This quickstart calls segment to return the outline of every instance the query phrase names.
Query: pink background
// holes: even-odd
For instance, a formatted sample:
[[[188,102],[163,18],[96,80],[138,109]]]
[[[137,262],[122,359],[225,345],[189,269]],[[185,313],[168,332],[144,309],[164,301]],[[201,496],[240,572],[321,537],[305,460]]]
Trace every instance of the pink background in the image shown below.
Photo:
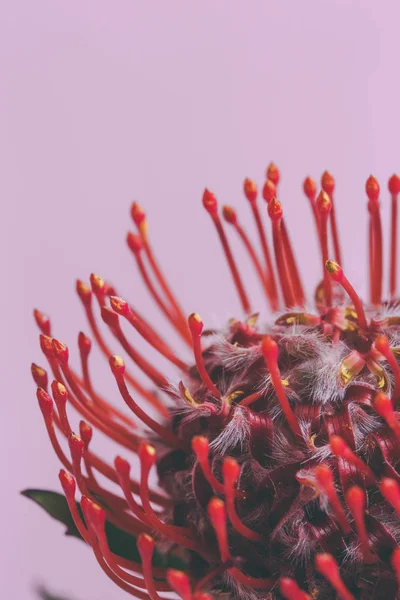
[[[308,174],[318,177],[328,167],[337,177],[337,203],[347,269],[355,285],[362,291],[365,277],[366,220],[364,181],[371,171],[384,182],[399,165],[399,10],[397,1],[318,0],[237,2],[232,0],[143,2],[135,0],[102,1],[10,0],[2,4],[0,22],[1,89],[0,184],[2,202],[0,243],[3,271],[1,363],[3,367],[1,452],[2,459],[0,596],[8,600],[33,598],[32,584],[42,582],[79,600],[113,600],[124,596],[100,572],[88,549],[77,541],[63,538],[61,527],[17,493],[28,485],[58,489],[58,462],[49,447],[29,372],[31,359],[43,364],[30,311],[34,305],[52,315],[57,335],[69,344],[76,359],[76,333],[86,326],[74,289],[75,277],[87,278],[92,270],[110,279],[158,324],[162,319],[143,291],[123,239],[130,224],[128,210],[132,198],[141,200],[149,215],[152,239],[188,312],[199,311],[207,325],[223,322],[225,318],[240,312],[217,240],[200,202],[205,184],[215,191],[221,201],[239,206],[243,222],[253,227],[240,189],[245,175],[262,182],[265,166],[273,158],[283,170],[281,196],[309,292],[321,273],[309,208],[300,190],[303,177]],[[253,291],[254,304],[263,310],[263,301],[246,258],[238,248],[237,257]],[[98,383],[117,398],[107,365],[96,358]],[[96,449],[109,449],[98,436]]]

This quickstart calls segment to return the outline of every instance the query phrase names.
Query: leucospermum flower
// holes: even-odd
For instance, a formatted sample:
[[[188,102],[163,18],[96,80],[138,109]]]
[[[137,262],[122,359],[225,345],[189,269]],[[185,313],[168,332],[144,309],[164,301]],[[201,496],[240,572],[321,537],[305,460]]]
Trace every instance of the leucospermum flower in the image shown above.
[[[102,278],[91,274],[90,283],[76,282],[92,337],[109,362],[120,397],[111,404],[99,391],[89,369],[91,340],[82,332],[78,338],[81,365],[78,370],[70,365],[67,347],[52,335],[49,319],[37,310],[34,315],[42,333],[40,343],[53,379],[49,390],[47,372],[36,364],[31,367],[48,437],[63,467],[59,477],[77,531],[92,549],[102,570],[132,597],[158,600],[173,589],[183,600],[232,599],[399,599],[400,563],[400,423],[397,409],[400,398],[400,308],[397,298],[397,199],[400,192],[400,178],[390,177],[391,219],[388,299],[383,299],[383,241],[378,182],[371,176],[366,184],[369,218],[370,299],[365,305],[344,273],[334,204],[335,179],[327,172],[323,173],[319,195],[312,179],[304,180],[304,191],[310,203],[321,253],[321,266],[312,309],[306,308],[307,299],[278,196],[279,170],[272,163],[268,168],[261,207],[254,182],[245,179],[244,192],[255,221],[261,253],[242,226],[234,209],[226,205],[220,212],[215,195],[206,189],[202,200],[219,237],[245,316],[231,320],[223,331],[205,330],[199,314],[187,315],[168,284],[151,246],[145,213],[136,202],[130,211],[137,231],[126,238],[147,291],[189,350],[182,358],[164,337]],[[233,254],[227,231],[229,225],[249,254],[272,313],[269,325],[260,324]],[[134,344],[138,335],[178,369],[174,384]],[[95,452],[97,429],[121,446],[121,455],[106,461]],[[110,526],[127,536],[137,551],[137,560],[124,558],[110,542]],[[98,311],[104,324],[120,344],[122,357],[112,355],[103,336]],[[78,431],[72,427],[70,408],[82,417]],[[125,319],[134,331],[131,339],[120,324]],[[181,569],[170,568],[169,556],[180,560]],[[148,378],[146,386],[136,377],[139,370]],[[119,408],[123,402],[131,410],[129,416]],[[164,562],[154,561],[156,546]]]

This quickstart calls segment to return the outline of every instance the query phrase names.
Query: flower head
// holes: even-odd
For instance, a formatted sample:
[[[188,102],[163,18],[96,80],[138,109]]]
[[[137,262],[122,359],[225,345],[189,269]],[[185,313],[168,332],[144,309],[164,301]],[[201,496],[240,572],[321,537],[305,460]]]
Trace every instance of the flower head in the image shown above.
[[[245,179],[244,192],[253,215],[260,244],[260,254],[232,207],[223,207],[224,224],[215,194],[206,189],[202,200],[217,232],[245,317],[231,320],[223,331],[207,330],[197,312],[187,317],[163,273],[151,245],[145,211],[135,202],[130,212],[138,232],[128,234],[127,242],[150,296],[189,350],[182,358],[161,333],[101,277],[91,274],[89,285],[78,280],[77,289],[93,339],[107,359],[121,398],[115,405],[102,397],[88,367],[92,341],[83,333],[79,334],[80,371],[70,365],[68,347],[52,336],[50,320],[37,310],[34,315],[41,332],[40,343],[53,379],[49,389],[46,370],[32,364],[38,400],[51,444],[63,466],[59,477],[72,516],[82,538],[91,546],[102,570],[131,597],[158,599],[173,589],[183,600],[282,598],[291,600],[397,598],[400,578],[400,424],[397,409],[400,398],[400,315],[396,285],[398,176],[388,180],[392,203],[388,301],[383,298],[383,244],[378,181],[368,177],[370,302],[364,305],[344,272],[335,209],[335,179],[327,172],[323,173],[320,193],[311,177],[304,180],[304,191],[310,203],[320,248],[321,264],[313,309],[306,309],[306,295],[278,195],[280,176],[277,166],[271,163],[263,190],[266,210],[260,209],[255,182]],[[233,229],[249,255],[273,316],[270,325],[260,324],[227,236],[227,226]],[[126,560],[111,550],[107,534],[107,522],[137,537],[138,560]],[[174,366],[179,374],[175,385],[134,344],[137,335]],[[94,451],[98,430],[120,445],[122,454],[107,462]],[[156,545],[166,555],[178,555],[186,561],[186,572],[153,564]],[[104,338],[97,314],[121,346],[121,356],[112,355]],[[70,422],[70,408],[82,418],[77,432]],[[120,321],[127,321],[134,331],[131,339]],[[122,402],[129,408],[129,416],[118,407]],[[80,511],[75,499],[78,489],[81,495]],[[141,370],[148,384],[135,375]]]

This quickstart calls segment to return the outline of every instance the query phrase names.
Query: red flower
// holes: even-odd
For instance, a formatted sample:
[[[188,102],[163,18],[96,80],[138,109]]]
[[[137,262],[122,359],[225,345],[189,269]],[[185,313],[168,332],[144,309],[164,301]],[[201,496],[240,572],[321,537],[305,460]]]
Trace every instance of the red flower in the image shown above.
[[[333,176],[324,172],[318,197],[314,181],[307,177],[303,188],[310,202],[320,244],[322,282],[317,286],[314,311],[305,309],[306,296],[277,193],[280,171],[270,164],[263,190],[271,223],[273,254],[258,203],[256,185],[246,178],[243,189],[253,213],[262,252],[260,257],[232,207],[223,207],[224,220],[235,229],[254,266],[274,317],[273,324],[259,326],[246,288],[233,255],[214,194],[206,189],[202,201],[216,228],[245,316],[243,321],[231,320],[224,331],[205,331],[199,314],[187,317],[163,275],[148,238],[146,214],[136,202],[130,211],[138,232],[126,238],[145,286],[165,317],[193,353],[183,360],[153,326],[99,276],[91,275],[91,289],[80,280],[76,285],[93,338],[108,360],[122,399],[131,411],[130,417],[103,398],[92,381],[89,366],[91,340],[80,332],[78,340],[82,369],[79,373],[70,366],[67,347],[52,336],[49,320],[37,310],[34,315],[42,332],[40,345],[52,371],[51,397],[47,389],[47,374],[40,366],[31,366],[49,439],[63,467],[59,477],[75,524],[109,578],[134,597],[158,599],[173,588],[183,599],[232,598],[343,599],[398,598],[400,574],[400,426],[397,408],[400,397],[400,314],[396,292],[397,208],[400,180],[395,174],[389,181],[392,204],[388,301],[383,301],[383,246],[378,183],[372,176],[366,182],[369,216],[370,304],[365,307],[343,271],[335,212]],[[119,323],[123,317],[142,338],[175,366],[183,378],[175,385],[131,343]],[[140,478],[131,477],[131,464],[119,455],[110,465],[93,451],[93,427],[121,445],[122,453],[138,455]],[[106,520],[135,536],[142,563],[125,560],[110,550],[105,528]],[[105,324],[121,345],[124,353],[151,383],[144,386],[119,356],[111,356],[95,315],[94,296]],[[152,565],[155,540],[163,552],[182,555],[188,563],[187,573]],[[72,431],[69,419],[70,406],[81,416],[79,435]],[[159,490],[148,482],[151,471],[157,471]],[[76,487],[80,489],[82,516],[75,501]],[[68,440],[68,453],[60,439]]]

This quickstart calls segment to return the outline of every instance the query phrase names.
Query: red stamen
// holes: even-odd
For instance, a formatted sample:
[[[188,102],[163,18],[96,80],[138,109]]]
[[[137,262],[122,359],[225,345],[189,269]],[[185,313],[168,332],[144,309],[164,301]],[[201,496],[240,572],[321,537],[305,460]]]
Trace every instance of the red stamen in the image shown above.
[[[110,296],[110,303],[112,308],[116,313],[125,318],[132,326],[148,343],[173,364],[183,371],[187,371],[188,365],[179,359],[174,352],[155,331],[137,312],[132,309],[126,301],[121,298],[114,296]]]
[[[261,346],[264,358],[271,377],[271,381],[283,412],[290,428],[295,435],[301,436],[301,432],[299,424],[295,415],[290,405],[284,390],[278,365],[278,347],[275,341],[270,336],[265,336],[262,342]]]
[[[268,213],[271,219],[273,231],[273,243],[278,273],[285,304],[288,308],[292,308],[296,305],[294,294],[292,287],[292,283],[286,258],[282,232],[282,219],[283,213],[281,205],[275,197],[268,203]]]
[[[385,420],[388,425],[393,431],[398,439],[400,439],[400,424],[398,420],[398,413],[394,411],[392,402],[385,393],[381,392],[377,392],[375,396],[373,405],[377,413]]]
[[[53,418],[53,402],[50,396],[43,389],[39,388],[37,390],[37,397],[44,420],[47,432],[54,451],[61,463],[68,471],[72,471],[72,465],[64,453],[59,443],[54,429]]]
[[[382,298],[383,258],[382,235],[382,231],[379,202],[379,195],[380,189],[377,180],[371,175],[366,182],[366,192],[369,199],[368,207],[370,214],[370,240],[369,238],[371,279],[370,283],[371,293],[371,303],[377,306],[381,306]]]
[[[391,561],[392,566],[395,572],[396,576],[399,585],[400,587],[400,548],[397,547],[393,552],[392,554]]]
[[[83,379],[85,388],[93,401],[101,411],[105,412],[108,415],[113,415],[130,427],[136,428],[138,426],[129,417],[106,401],[96,393],[91,382],[88,359],[91,348],[91,341],[84,333],[80,332],[78,336],[78,344],[80,352],[81,363]]]
[[[326,192],[329,197],[331,204],[331,211],[330,215],[332,235],[334,251],[335,258],[338,263],[342,265],[342,261],[338,231],[336,216],[335,205],[333,195],[334,190],[335,186],[335,181],[332,175],[326,170],[321,177],[321,186],[324,192]]]
[[[108,359],[113,353],[104,341],[101,335],[94,316],[91,302],[92,294],[90,288],[82,282],[78,280],[76,285],[78,294],[85,309],[90,328],[95,339],[105,357]],[[132,387],[155,408],[157,409],[162,416],[168,416],[168,410],[162,402],[149,391],[142,386],[128,371],[126,377]]]
[[[36,309],[35,309],[33,314],[36,322],[42,334],[47,336],[51,336],[51,326],[50,319],[45,314],[40,311]]]
[[[90,544],[87,530],[77,508],[75,498],[76,484],[75,480],[72,475],[61,469],[59,473],[59,479],[63,489],[68,505],[71,515],[78,530],[81,536],[85,541],[86,543]]]
[[[343,438],[337,435],[332,435],[329,440],[331,449],[333,453],[338,458],[342,458],[350,463],[371,482],[375,482],[375,476],[373,472],[351,449],[346,443]]]
[[[190,342],[189,332],[187,331],[186,322],[184,326],[173,310],[167,306],[160,296],[153,284],[147,270],[141,254],[143,249],[143,244],[141,238],[131,232],[128,232],[127,237],[127,244],[136,260],[139,271],[145,285],[153,299],[163,314],[186,343]]]
[[[316,194],[317,190],[316,185],[313,179],[307,176],[303,183],[303,190],[307,198],[309,199],[311,206],[318,234],[319,234],[319,217],[318,212],[316,208]]]
[[[120,486],[123,492],[130,510],[135,516],[146,524],[151,525],[145,514],[143,508],[139,506],[134,497],[131,490],[130,479],[130,472],[131,466],[126,460],[119,456],[114,459],[114,464]]]
[[[149,444],[142,442],[138,453],[141,467],[140,490],[140,496],[145,514],[153,527],[172,541],[187,548],[204,555],[203,549],[199,543],[193,540],[193,533],[184,527],[179,527],[165,524],[156,515],[151,506],[149,496],[149,488],[148,481],[149,473],[156,460],[156,450]]]
[[[239,403],[238,401],[238,405],[243,406],[248,406],[252,403],[259,399],[263,396],[263,392],[255,392],[244,398]]]
[[[104,306],[101,310],[101,315],[104,322],[109,326],[111,331],[126,352],[132,360],[158,388],[165,389],[168,385],[168,381],[166,377],[148,361],[129,343],[119,324],[119,318],[117,314],[109,308]]]
[[[146,254],[154,274],[160,285],[165,295],[175,310],[183,328],[186,322],[185,315],[176,298],[169,286],[159,266],[149,242],[147,232],[147,220],[144,212],[138,203],[134,202],[131,208],[131,216],[137,227],[141,237]]]
[[[120,392],[123,399],[127,405],[137,417],[151,429],[158,434],[161,438],[175,447],[182,447],[182,441],[167,428],[159,424],[146,413],[133,399],[129,392],[125,382],[125,365],[123,359],[119,356],[111,356],[109,363]]]
[[[268,166],[266,172],[266,178],[271,180],[274,184],[276,186],[278,186],[280,179],[280,173],[278,168],[272,161]]]
[[[394,376],[395,383],[392,400],[396,404],[399,399],[400,395],[400,367],[398,364],[396,357],[392,351],[389,345],[389,341],[387,337],[383,335],[379,335],[375,341],[375,347],[378,352],[383,355],[389,364]]]
[[[297,306],[304,307],[305,303],[305,297],[303,287],[301,281],[298,267],[296,261],[292,246],[290,241],[289,234],[283,217],[281,225],[283,244],[288,267]]]
[[[346,495],[346,502],[353,516],[363,558],[364,562],[368,564],[376,562],[376,558],[372,553],[369,546],[368,534],[366,528],[364,516],[365,506],[365,491],[357,486],[352,486],[348,491]]]
[[[300,588],[295,580],[288,578],[281,578],[280,583],[280,591],[283,596],[288,600],[311,600],[311,596],[310,596]]]
[[[70,389],[69,398],[75,409],[86,419],[104,433],[125,447],[133,451],[137,451],[139,438],[138,436],[130,432],[120,425],[109,419],[105,413],[100,414],[93,406],[93,404],[85,395],[82,391],[77,380],[75,378],[68,365],[68,349],[63,343],[57,340],[53,339],[53,350],[59,362],[66,381]],[[62,380],[62,376],[59,368],[57,367],[54,372],[58,381]]]
[[[333,510],[335,516],[345,534],[350,533],[351,529],[345,512],[335,489],[334,480],[332,472],[328,465],[322,464],[315,468],[315,475],[318,483],[326,495]]]
[[[213,193],[206,189],[203,195],[203,204],[205,208],[210,215],[213,221],[220,239],[231,273],[236,288],[242,304],[243,311],[247,314],[251,313],[251,308],[250,303],[241,278],[228,241],[220,218],[218,212],[217,202]]]
[[[68,398],[68,394],[67,390],[64,385],[59,382],[54,380],[51,385],[52,392],[53,398],[56,404],[60,420],[62,430],[65,435],[69,436],[71,432],[71,428],[66,411],[66,405]]]
[[[315,565],[318,572],[325,577],[332,587],[338,594],[342,600],[355,600],[354,596],[353,596],[345,585],[340,575],[338,566],[333,556],[327,553],[323,553],[321,554],[317,554],[315,560]]]
[[[224,502],[218,498],[214,497],[210,501],[208,505],[208,514],[216,535],[222,562],[228,562],[231,558],[228,542],[226,523],[226,514]]]
[[[43,388],[46,392],[48,388],[48,379],[47,372],[42,368],[34,363],[32,363],[31,366],[31,370],[32,376],[37,387]]]
[[[384,477],[380,483],[379,488],[383,497],[389,502],[396,512],[399,517],[400,515],[400,487],[399,483],[395,480],[390,478]]]
[[[223,467],[223,476],[227,513],[233,527],[244,537],[255,542],[262,542],[264,538],[261,535],[244,525],[237,514],[235,504],[235,498],[237,495],[235,488],[240,474],[240,467],[236,460],[231,457],[224,458]]]
[[[316,201],[316,206],[318,211],[319,217],[320,238],[322,259],[322,263],[325,298],[325,303],[328,308],[332,306],[332,285],[331,280],[325,266],[328,260],[328,224],[329,214],[331,213],[332,205],[331,201],[327,193],[323,191],[321,191]]]
[[[160,596],[158,595],[156,585],[153,577],[152,564],[152,560],[154,549],[154,542],[153,538],[146,534],[141,534],[137,540],[137,547],[142,560],[143,572],[146,590],[147,590],[150,596],[151,600],[160,600]]]
[[[325,263],[325,267],[332,279],[340,284],[349,296],[354,306],[355,310],[357,314],[359,325],[361,329],[367,329],[367,323],[365,314],[362,302],[358,295],[344,274],[343,269],[335,261],[329,260]]]
[[[203,323],[200,316],[196,313],[192,313],[188,318],[188,323],[192,338],[192,343],[196,366],[203,384],[207,387],[211,394],[217,398],[221,398],[221,393],[212,381],[205,367],[201,344],[201,336],[203,329]]]
[[[277,310],[277,308],[274,304],[274,301],[264,275],[262,267],[255,250],[247,234],[243,228],[238,222],[236,213],[232,207],[225,205],[223,208],[223,215],[227,223],[232,224],[242,241],[248,253],[257,273],[266,295],[272,310]]]
[[[244,184],[244,193],[249,202],[252,211],[261,245],[265,264],[267,285],[269,286],[271,297],[273,304],[273,310],[276,311],[279,309],[279,303],[278,292],[275,275],[268,243],[265,230],[257,203],[257,187],[255,183],[249,179],[245,179]]]
[[[192,600],[192,596],[191,587],[190,581],[187,575],[183,572],[178,570],[172,569],[168,569],[167,574],[167,580],[173,590],[184,600]]]
[[[390,281],[389,288],[391,301],[395,300],[397,292],[397,230],[398,226],[397,224],[398,216],[397,218],[398,208],[398,196],[400,192],[400,179],[397,175],[393,174],[388,183],[389,192],[391,193],[391,232],[390,255]]]
[[[225,491],[224,485],[217,480],[212,471],[211,467],[209,463],[209,443],[208,439],[202,436],[195,436],[192,440],[192,448],[201,467],[204,475],[207,480],[214,490],[216,492],[223,494]]]

